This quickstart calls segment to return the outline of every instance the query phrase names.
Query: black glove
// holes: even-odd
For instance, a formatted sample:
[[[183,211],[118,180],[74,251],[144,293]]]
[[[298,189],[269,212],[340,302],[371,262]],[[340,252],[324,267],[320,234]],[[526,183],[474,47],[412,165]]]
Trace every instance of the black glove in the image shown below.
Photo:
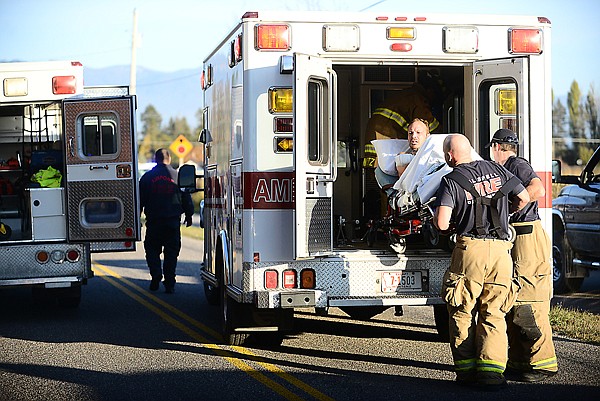
[[[193,216],[189,215],[185,217],[185,221],[186,227],[190,227],[192,224],[192,217]]]

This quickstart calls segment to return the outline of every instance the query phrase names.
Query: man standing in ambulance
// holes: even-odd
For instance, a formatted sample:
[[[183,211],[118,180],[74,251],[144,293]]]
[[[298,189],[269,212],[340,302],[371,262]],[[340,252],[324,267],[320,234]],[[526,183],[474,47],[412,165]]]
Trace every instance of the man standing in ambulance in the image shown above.
[[[407,139],[409,124],[416,118],[427,121],[429,132],[434,133],[438,132],[440,124],[433,111],[434,103],[443,101],[443,91],[437,79],[427,72],[419,75],[420,83],[415,83],[412,87],[399,91],[395,91],[381,104],[373,111],[367,125],[365,137],[365,149],[363,163],[363,167],[376,168],[376,153],[371,141],[382,139]]]

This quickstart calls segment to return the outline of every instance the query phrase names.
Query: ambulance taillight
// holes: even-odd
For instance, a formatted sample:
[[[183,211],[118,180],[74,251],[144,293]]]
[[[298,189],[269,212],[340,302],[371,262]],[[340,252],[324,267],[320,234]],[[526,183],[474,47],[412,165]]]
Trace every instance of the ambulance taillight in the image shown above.
[[[268,289],[276,289],[278,286],[278,272],[275,270],[266,270],[265,273],[265,288]]]
[[[283,287],[286,288],[296,288],[296,279],[297,279],[295,270],[284,270],[283,273]]]
[[[300,273],[300,287],[304,289],[314,289],[316,280],[315,274],[315,270],[313,269],[303,269]]]

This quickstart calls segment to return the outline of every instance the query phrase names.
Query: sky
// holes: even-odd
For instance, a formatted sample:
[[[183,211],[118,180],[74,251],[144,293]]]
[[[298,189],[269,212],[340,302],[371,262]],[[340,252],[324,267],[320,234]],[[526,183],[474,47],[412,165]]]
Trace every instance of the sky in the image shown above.
[[[239,21],[245,11],[279,10],[373,11],[377,12],[430,13],[450,13],[522,15],[545,16],[552,22],[552,85],[555,96],[567,95],[573,80],[577,80],[582,93],[586,94],[594,84],[596,95],[600,93],[600,30],[600,0],[419,0],[415,1],[397,0],[225,0],[217,1],[193,0],[0,0],[0,61],[78,60],[88,67],[97,68],[130,64],[134,8],[137,13],[139,45],[136,52],[137,66],[164,72],[201,68],[204,59]]]

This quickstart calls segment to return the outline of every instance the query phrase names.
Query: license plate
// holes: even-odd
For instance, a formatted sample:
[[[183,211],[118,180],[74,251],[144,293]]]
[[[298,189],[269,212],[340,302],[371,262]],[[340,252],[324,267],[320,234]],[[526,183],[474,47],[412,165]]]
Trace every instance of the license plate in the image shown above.
[[[422,291],[422,272],[418,271],[399,271],[397,272],[382,272],[381,279],[381,291],[384,293],[390,293],[410,291]]]

